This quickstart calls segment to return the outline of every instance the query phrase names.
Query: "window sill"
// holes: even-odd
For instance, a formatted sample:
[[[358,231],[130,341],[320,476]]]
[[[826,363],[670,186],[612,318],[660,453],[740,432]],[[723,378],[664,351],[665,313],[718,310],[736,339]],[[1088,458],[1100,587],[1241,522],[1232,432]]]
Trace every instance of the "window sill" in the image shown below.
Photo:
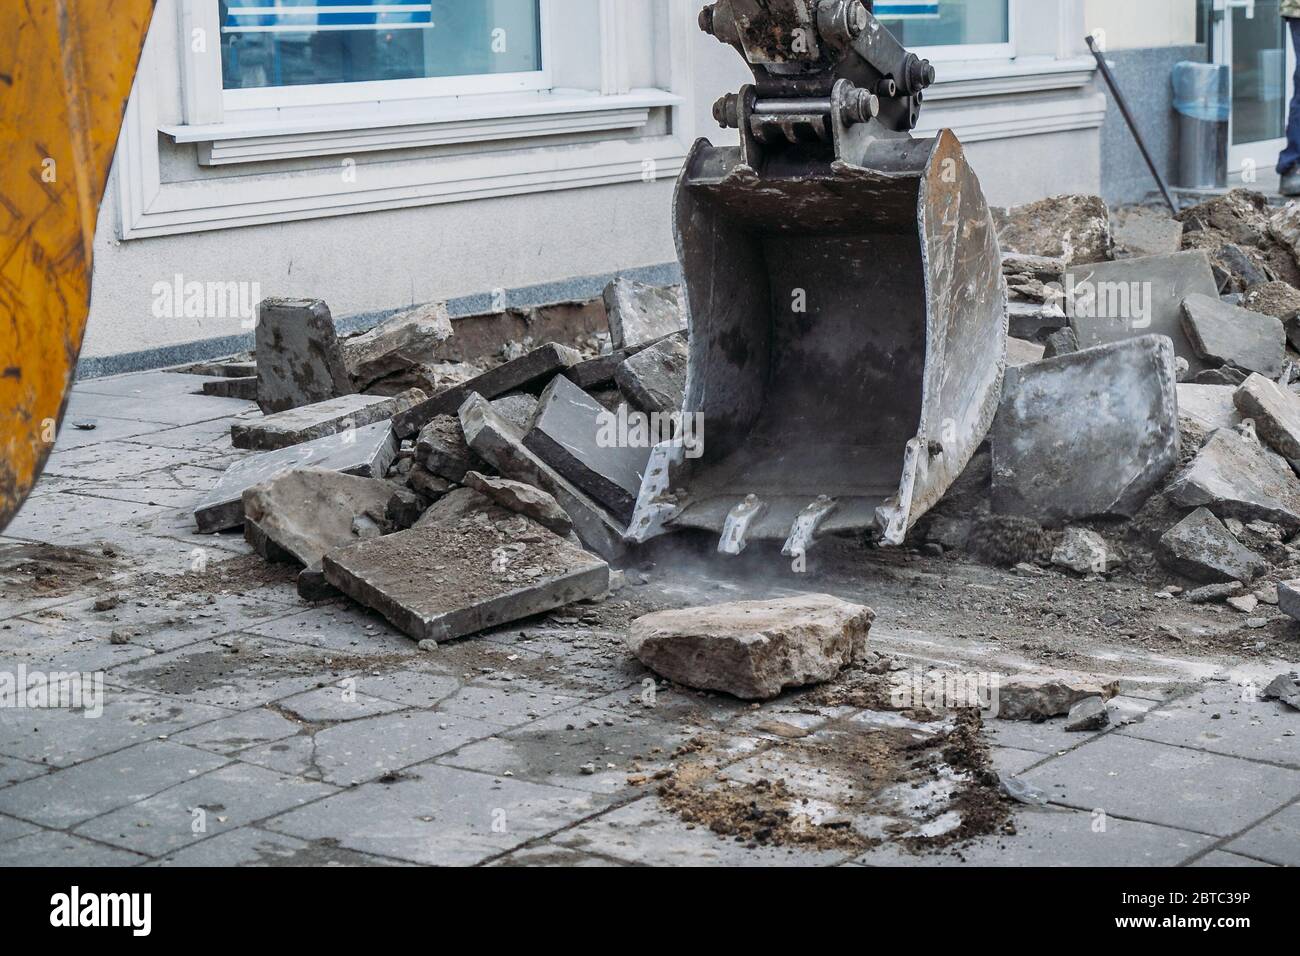
[[[606,97],[589,91],[571,90],[371,103],[345,107],[307,107],[229,111],[223,123],[202,125],[162,125],[159,129],[179,144],[196,143],[201,165],[224,165],[331,155],[597,131],[634,130],[647,124],[652,109],[682,105],[682,97],[658,89],[643,89]]]
[[[924,95],[927,102],[986,96],[1004,96],[1024,93],[1076,89],[1087,86],[1092,82],[1096,69],[1095,59],[1089,56],[1064,59],[1048,57],[1028,57],[1016,59],[953,61],[937,64],[938,80]]]

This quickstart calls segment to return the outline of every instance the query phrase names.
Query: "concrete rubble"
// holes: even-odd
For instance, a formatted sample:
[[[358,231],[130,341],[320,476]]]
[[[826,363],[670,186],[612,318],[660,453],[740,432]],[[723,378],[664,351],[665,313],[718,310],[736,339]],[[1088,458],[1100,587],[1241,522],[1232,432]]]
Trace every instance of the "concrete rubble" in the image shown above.
[[[676,291],[672,289],[664,289],[624,278],[617,278],[604,289],[603,297],[608,316],[612,349],[617,350],[647,346],[676,332],[685,331],[686,325]]]
[[[352,430],[390,419],[402,412],[418,405],[426,399],[424,393],[418,389],[412,389],[391,398],[353,394],[294,408],[234,424],[231,428],[231,442],[234,448],[266,451],[279,449]]]
[[[789,598],[743,602],[660,612],[643,616],[632,623],[626,640],[630,651],[650,669],[676,683],[699,689],[721,691],[746,700],[771,699],[787,688],[832,680],[843,668],[864,657],[874,611],[824,594],[805,594]]]
[[[994,210],[1002,250],[1027,255],[1064,259],[1068,265],[1104,261],[1112,258],[1113,248],[1109,210],[1099,196],[1067,195],[1054,197],[1004,210]]]
[[[1106,515],[1133,516],[1177,462],[1179,450],[1173,350],[1167,337],[1147,336],[1073,353],[1006,371],[1001,405],[992,429],[994,510],[1051,522]]]
[[[1159,538],[1157,554],[1162,564],[1189,579],[1200,582],[1217,583],[1251,581],[1265,572],[1268,563],[1239,542],[1213,513],[1205,508],[1198,508]]]
[[[1245,437],[1232,430],[1220,429],[1215,431],[1186,468],[1175,477],[1166,491],[1166,497],[1177,506],[1188,508],[1207,508],[1221,518],[1235,518],[1245,522],[1259,520],[1275,523],[1292,531],[1300,530],[1300,481],[1285,460],[1252,437]]]
[[[1061,672],[1022,674],[1001,680],[998,685],[998,701],[997,718],[1002,720],[1039,722],[1058,716],[1069,714],[1072,708],[1081,701],[1092,698],[1106,700],[1118,694],[1118,685],[1097,676],[1060,671]]]
[[[343,358],[353,385],[357,391],[364,391],[385,377],[425,363],[452,334],[452,326],[444,303],[433,304],[388,318],[369,331],[344,340],[341,344]]]
[[[465,486],[479,492],[504,508],[532,519],[558,535],[567,536],[573,532],[573,522],[551,495],[529,484],[508,479],[488,476],[472,471],[465,476]]]
[[[1182,303],[1184,331],[1193,350],[1199,358],[1216,366],[1227,365],[1249,372],[1261,373],[1271,378],[1280,374],[1283,364],[1286,341],[1283,325],[1278,319],[1224,303],[1217,298],[1195,294],[1186,297]]]
[[[327,305],[319,300],[271,298],[259,303],[256,329],[257,375],[257,401],[262,411],[268,415],[350,394],[354,391],[337,338],[333,318]]]
[[[1300,396],[1257,373],[1251,375],[1233,394],[1234,405],[1242,417],[1252,419],[1258,437],[1295,466],[1300,460]]]
[[[674,336],[663,340],[627,358],[615,371],[615,380],[621,392],[634,407],[649,414],[680,412],[683,406],[688,352],[685,342],[679,337]]]

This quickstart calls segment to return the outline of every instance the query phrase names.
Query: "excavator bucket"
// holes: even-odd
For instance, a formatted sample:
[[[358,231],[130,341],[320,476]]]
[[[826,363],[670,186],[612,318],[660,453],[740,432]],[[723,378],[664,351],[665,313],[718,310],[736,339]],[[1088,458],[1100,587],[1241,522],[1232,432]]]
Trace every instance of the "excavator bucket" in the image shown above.
[[[153,0],[116,0],[108,4],[69,0],[28,0],[8,6],[0,22],[0,49],[5,51],[0,87],[0,532],[4,529],[33,487],[52,447],[79,356],[89,305],[92,246],[96,221],[129,92],[152,13]]]
[[[691,319],[684,424],[700,423],[695,440],[666,443],[653,451],[627,537],[640,541],[676,527],[720,533],[719,551],[736,554],[751,540],[784,540],[786,555],[803,555],[818,534],[867,530],[896,545],[960,474],[992,425],[1005,365],[1006,307],[996,230],[978,181],[950,130],[928,139],[912,138],[924,90],[934,79],[931,65],[902,49],[865,4],[852,0],[721,0],[703,10],[702,27],[743,52],[757,81],[714,106],[720,124],[740,129],[738,148],[697,142],[681,175],[675,198],[676,237]]]

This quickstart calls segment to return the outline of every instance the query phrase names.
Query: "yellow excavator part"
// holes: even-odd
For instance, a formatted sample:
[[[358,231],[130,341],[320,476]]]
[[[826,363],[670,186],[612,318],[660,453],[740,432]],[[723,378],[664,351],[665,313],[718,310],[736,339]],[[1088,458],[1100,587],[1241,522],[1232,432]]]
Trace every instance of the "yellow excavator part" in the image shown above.
[[[53,445],[75,371],[87,318],[96,220],[128,98],[154,6],[154,0],[27,0],[7,5],[0,24],[0,160],[0,532],[4,529],[36,482]]]

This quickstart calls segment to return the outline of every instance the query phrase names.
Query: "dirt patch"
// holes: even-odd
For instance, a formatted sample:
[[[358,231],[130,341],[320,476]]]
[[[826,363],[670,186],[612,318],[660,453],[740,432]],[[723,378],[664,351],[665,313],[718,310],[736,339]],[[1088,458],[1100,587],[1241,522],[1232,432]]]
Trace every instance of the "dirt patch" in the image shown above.
[[[97,582],[103,581],[119,569],[112,557],[88,550],[43,544],[0,544],[0,596],[15,600],[69,595],[83,589],[93,590]]]
[[[762,752],[726,766],[721,736],[698,735],[676,753],[674,768],[664,771],[656,792],[663,806],[689,825],[700,826],[749,846],[803,846],[816,849],[861,852],[889,842],[914,853],[941,849],[1001,830],[1010,822],[1011,808],[1000,794],[986,745],[980,737],[981,717],[974,708],[946,713],[883,711],[839,717],[805,733],[795,725],[781,724],[782,732],[767,728],[777,740]],[[882,700],[888,696],[884,677],[861,672],[825,692],[825,699]]]

